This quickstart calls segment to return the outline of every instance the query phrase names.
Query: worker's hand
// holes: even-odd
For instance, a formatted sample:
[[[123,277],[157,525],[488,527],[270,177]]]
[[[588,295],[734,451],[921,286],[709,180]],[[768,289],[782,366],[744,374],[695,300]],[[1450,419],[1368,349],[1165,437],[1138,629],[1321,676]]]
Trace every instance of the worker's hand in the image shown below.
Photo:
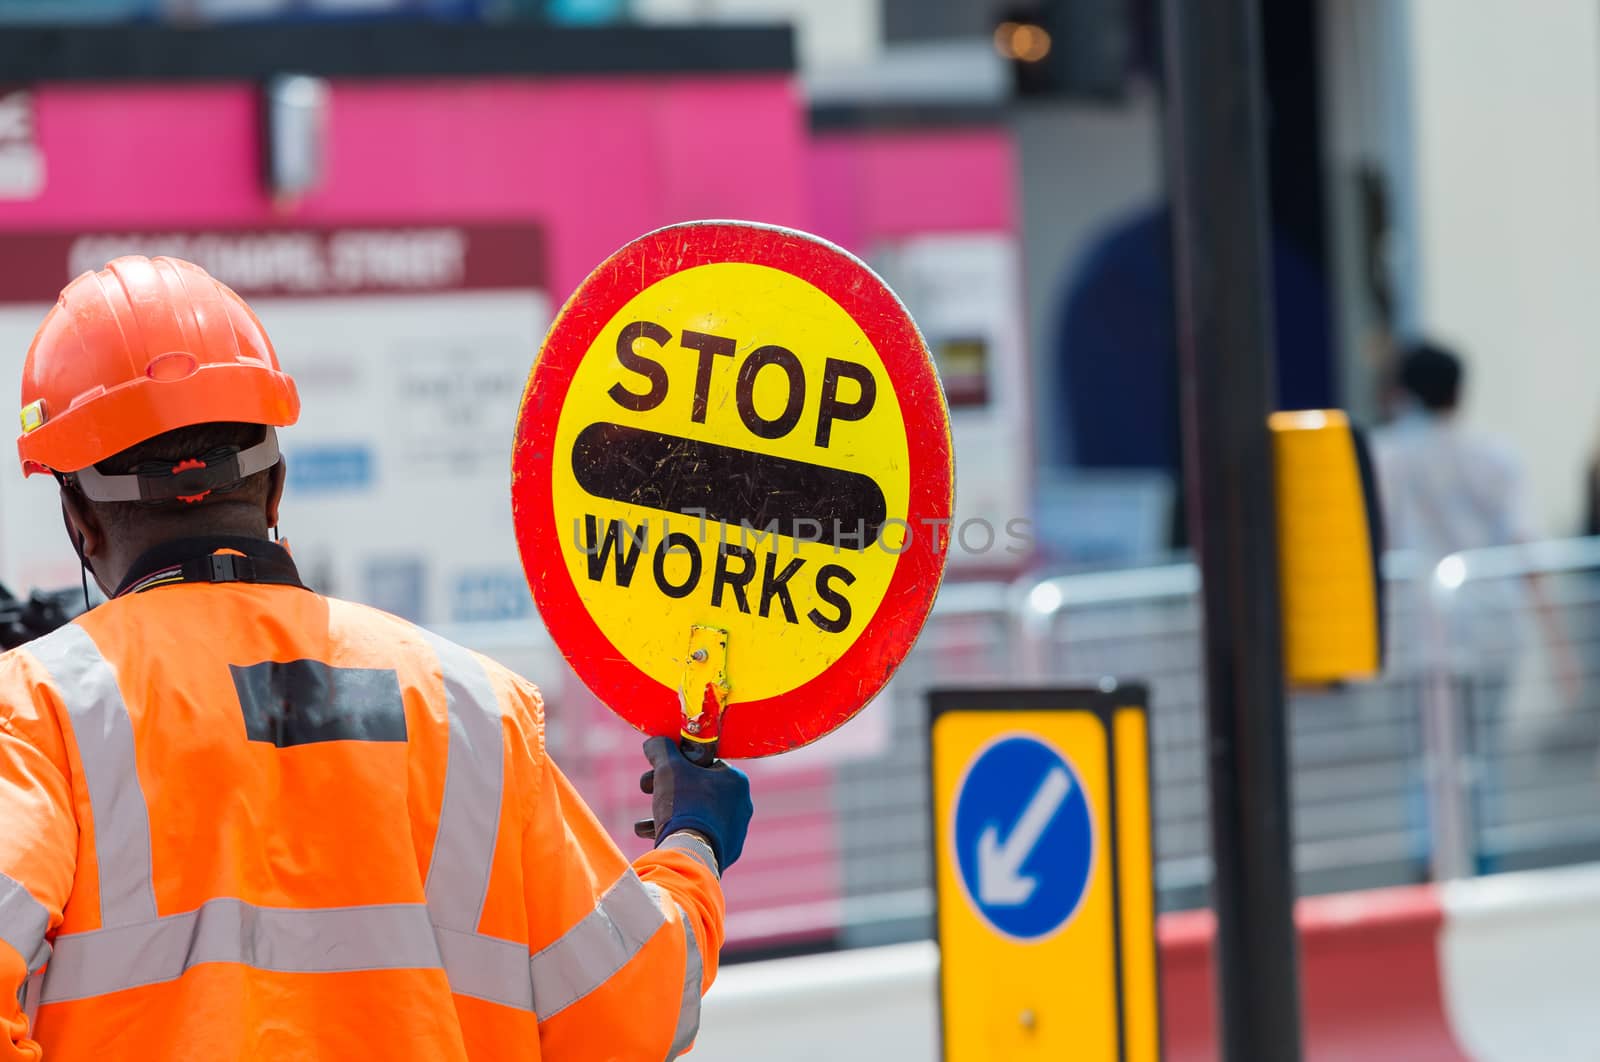
[[[638,835],[655,839],[658,844],[673,832],[689,830],[703,835],[709,843],[720,867],[724,871],[740,857],[753,810],[747,775],[719,760],[707,768],[696,766],[686,758],[672,739],[654,736],[644,743],[644,753],[653,767],[640,778],[640,790],[652,796],[652,818],[635,824]]]

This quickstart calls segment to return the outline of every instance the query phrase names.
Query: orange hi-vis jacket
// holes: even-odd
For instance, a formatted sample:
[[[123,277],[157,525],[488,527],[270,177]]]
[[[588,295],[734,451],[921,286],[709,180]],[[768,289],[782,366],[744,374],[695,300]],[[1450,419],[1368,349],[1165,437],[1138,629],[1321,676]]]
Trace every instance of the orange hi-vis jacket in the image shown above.
[[[724,904],[712,852],[697,836],[676,834],[631,866],[546,753],[539,691],[499,665],[387,614],[279,583],[242,579],[238,571],[293,568],[278,546],[252,540],[212,538],[182,544],[221,573],[217,581],[184,581],[195,565],[171,550],[133,588],[55,632],[0,657],[0,1059],[108,1059],[669,1060],[689,1048],[722,941]]]

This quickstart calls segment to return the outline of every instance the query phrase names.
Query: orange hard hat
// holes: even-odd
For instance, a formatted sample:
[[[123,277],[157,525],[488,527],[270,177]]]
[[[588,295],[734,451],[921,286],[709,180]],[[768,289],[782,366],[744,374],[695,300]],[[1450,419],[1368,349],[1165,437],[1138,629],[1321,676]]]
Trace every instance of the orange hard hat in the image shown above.
[[[86,272],[68,284],[36,333],[23,369],[18,449],[25,475],[40,472],[74,473],[168,430],[209,422],[243,422],[278,427],[295,423],[300,405],[293,379],[281,370],[271,343],[256,316],[238,295],[191,262],[163,257],[124,256],[96,272]]]

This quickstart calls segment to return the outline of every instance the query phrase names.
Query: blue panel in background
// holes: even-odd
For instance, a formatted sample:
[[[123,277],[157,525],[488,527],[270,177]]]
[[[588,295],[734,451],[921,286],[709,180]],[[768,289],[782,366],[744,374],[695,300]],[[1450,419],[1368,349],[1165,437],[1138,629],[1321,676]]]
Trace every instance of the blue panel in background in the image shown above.
[[[373,21],[424,18],[457,21],[478,21],[498,12],[503,0],[264,0],[202,0],[197,4],[192,0],[186,0],[182,11],[171,0],[167,0],[165,13],[169,18],[176,16],[186,21],[233,22]]]
[[[364,587],[363,600],[372,606],[415,623],[425,622],[426,563],[419,557],[383,557],[369,560],[364,567]]]
[[[532,615],[533,603],[521,569],[485,569],[464,572],[457,576],[454,586],[451,616],[453,622],[481,622],[517,619]]]
[[[298,492],[361,490],[372,487],[375,476],[375,459],[370,446],[352,445],[299,446],[286,453],[288,490]]]
[[[621,21],[627,14],[628,0],[549,0],[544,15],[553,22],[568,25],[597,25]]]
[[[0,24],[34,23],[57,24],[99,22],[142,19],[155,19],[163,14],[163,0],[0,0]]]

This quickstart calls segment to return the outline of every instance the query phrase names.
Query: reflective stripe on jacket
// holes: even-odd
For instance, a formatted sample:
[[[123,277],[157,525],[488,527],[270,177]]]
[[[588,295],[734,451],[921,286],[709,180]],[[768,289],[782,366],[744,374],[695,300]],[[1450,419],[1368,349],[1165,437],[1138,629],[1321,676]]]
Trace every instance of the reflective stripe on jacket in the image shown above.
[[[114,600],[50,635],[0,657],[0,1018],[0,1058],[346,1059],[669,1060],[689,1047],[723,936],[723,898],[708,849],[682,834],[631,866],[545,752],[538,690],[494,663],[383,613],[288,586],[231,583],[170,586]]]

